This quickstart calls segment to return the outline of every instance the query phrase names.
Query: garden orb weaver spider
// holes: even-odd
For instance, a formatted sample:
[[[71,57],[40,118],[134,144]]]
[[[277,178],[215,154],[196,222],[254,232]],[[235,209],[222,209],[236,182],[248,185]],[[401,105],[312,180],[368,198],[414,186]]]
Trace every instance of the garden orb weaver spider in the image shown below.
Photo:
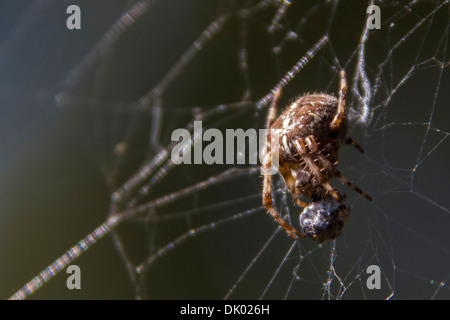
[[[364,150],[351,138],[347,137],[348,123],[345,117],[345,104],[347,88],[345,71],[340,71],[340,81],[339,100],[331,95],[321,93],[304,95],[298,98],[275,120],[277,105],[281,95],[281,88],[277,89],[268,113],[266,125],[267,133],[266,152],[263,163],[263,169],[267,170],[272,166],[273,150],[277,150],[279,163],[278,170],[282,176],[296,204],[302,207],[306,207],[300,219],[302,228],[305,228],[304,221],[310,228],[301,233],[285,222],[273,207],[271,191],[272,187],[271,175],[264,171],[263,189],[262,193],[263,203],[267,210],[285,231],[294,239],[307,236],[321,242],[333,239],[340,235],[342,227],[348,219],[349,209],[343,202],[344,195],[338,192],[329,182],[332,178],[336,177],[366,198],[372,200],[369,196],[345,177],[337,168],[339,149],[343,144],[350,144],[361,152]],[[271,148],[272,134],[278,144],[278,149]],[[299,199],[301,195],[311,199],[312,203],[308,204]],[[331,210],[330,214],[325,214],[327,210]]]

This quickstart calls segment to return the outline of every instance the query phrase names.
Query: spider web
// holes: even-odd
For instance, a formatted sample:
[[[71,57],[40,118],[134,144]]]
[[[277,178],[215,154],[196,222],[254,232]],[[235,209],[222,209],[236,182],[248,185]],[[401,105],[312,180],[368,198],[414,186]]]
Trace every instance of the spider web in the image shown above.
[[[449,299],[450,253],[448,227],[450,222],[449,181],[449,12],[449,1],[246,1],[139,1],[27,1],[7,5],[11,18],[0,19],[4,25],[0,46],[1,89],[4,148],[2,155],[2,211],[0,252],[2,259],[0,292],[6,299],[49,265],[47,276],[62,270],[61,262],[75,256],[82,271],[82,290],[67,290],[64,270],[47,282],[41,277],[29,286],[35,292],[30,298],[201,299],[407,299],[414,298]],[[375,199],[371,203],[337,180],[332,183],[345,193],[353,211],[339,239],[321,245],[308,239],[292,242],[262,207],[260,167],[249,165],[175,165],[170,161],[171,133],[178,128],[192,129],[194,120],[202,120],[204,129],[262,128],[274,86],[283,84],[282,106],[305,92],[337,93],[340,69],[346,70],[349,88],[347,102],[352,137],[366,149],[364,155],[350,148],[342,148],[338,165],[343,174]],[[297,226],[299,212],[281,179],[275,175],[273,190],[275,207],[292,225]],[[81,6],[82,30],[70,31],[65,28],[66,9],[71,3]],[[381,8],[381,29],[368,29],[366,8],[373,3]],[[377,264],[381,271],[381,289],[367,289],[368,266]],[[78,243],[61,261],[51,262]]]

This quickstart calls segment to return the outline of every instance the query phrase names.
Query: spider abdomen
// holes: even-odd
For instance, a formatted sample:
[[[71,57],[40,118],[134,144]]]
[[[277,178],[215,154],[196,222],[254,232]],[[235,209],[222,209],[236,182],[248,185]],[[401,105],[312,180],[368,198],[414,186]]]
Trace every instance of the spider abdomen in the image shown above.
[[[347,132],[347,124],[344,117],[338,132],[332,130],[330,125],[337,111],[338,101],[334,96],[326,94],[311,94],[299,98],[290,105],[278,118],[271,127],[271,132],[279,135],[279,149],[280,157],[286,162],[293,162],[297,161],[301,158],[298,153],[298,145],[295,143],[300,139],[304,140],[311,136],[314,138],[318,148],[321,149],[328,145],[329,143],[340,139],[344,139]]]
[[[300,225],[304,234],[322,243],[323,242],[336,239],[342,232],[343,227],[348,220],[350,215],[350,209],[344,205],[340,204],[337,200],[332,197],[329,197],[309,204],[300,215],[299,218]]]

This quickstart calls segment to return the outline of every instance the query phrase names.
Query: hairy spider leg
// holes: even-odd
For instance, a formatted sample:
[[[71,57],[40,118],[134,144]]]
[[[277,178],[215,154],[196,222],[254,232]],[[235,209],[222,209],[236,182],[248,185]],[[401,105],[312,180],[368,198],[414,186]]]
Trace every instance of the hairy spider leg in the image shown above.
[[[320,168],[314,163],[314,159],[308,154],[307,147],[301,138],[297,139],[294,145],[296,146],[297,150],[307,165],[310,170],[316,178],[325,188],[341,205],[345,206],[342,200],[334,188],[329,184],[328,180],[324,180],[320,172]],[[308,143],[312,143],[317,149],[317,145],[314,138],[311,136],[308,137],[311,141]],[[310,150],[315,155],[319,158],[326,158],[320,154]]]
[[[297,236],[304,237],[306,236],[299,232],[293,227],[286,223],[282,218],[277,212],[273,206],[272,201],[271,188],[272,190],[271,175],[269,174],[264,174],[263,193],[263,204],[267,210],[278,224],[286,231],[286,233],[294,239],[297,239]],[[268,160],[264,165],[266,168],[270,168],[271,162],[271,155]]]
[[[282,88],[280,87],[279,87],[274,90],[276,90],[270,107],[269,110],[266,121],[266,129],[269,130],[270,130],[271,127],[276,118],[277,108],[278,103],[281,97],[282,92]]]
[[[364,153],[364,149],[354,140],[350,137],[348,137],[345,141],[344,143],[347,144],[351,145],[356,148],[356,149],[362,153]]]
[[[345,144],[350,145],[357,149],[359,152],[364,153],[364,149],[354,140],[350,137],[349,137],[343,142],[337,141],[333,141],[329,143],[322,149],[322,153],[324,154],[328,153],[331,154],[333,150],[339,149],[340,147],[341,146]]]
[[[296,204],[302,207],[304,207],[308,206],[308,204],[302,201],[297,197],[295,197],[295,179],[292,174],[292,172],[289,166],[280,159],[279,162],[279,171],[283,178],[290,192],[293,196],[294,200]]]
[[[345,72],[343,69],[340,73],[340,85],[339,98],[337,110],[336,114],[330,124],[331,129],[334,131],[338,131],[343,118],[344,118],[345,114],[345,104],[347,92],[347,85]]]
[[[372,201],[372,198],[369,196],[347,178],[343,176],[339,169],[336,168],[327,158],[323,156],[320,152],[313,136],[308,136],[306,139],[310,152],[314,153],[325,168],[331,172],[333,172],[333,175],[340,179],[344,183],[348,185],[357,192],[364,196],[369,200]],[[354,143],[357,143],[350,138]]]
[[[271,195],[272,187],[272,178],[270,174],[264,174],[263,187],[263,204],[268,211],[272,216],[277,223],[284,229],[286,233],[294,239],[297,239],[297,236],[304,237],[306,236],[299,232],[294,228],[284,221],[274,208],[272,202],[272,193]],[[280,98],[281,94],[281,88],[278,88],[275,94],[267,116],[266,127],[269,131],[275,119],[276,115],[277,104]],[[266,155],[264,158],[264,168],[268,170],[271,166],[272,156],[270,148],[271,146],[268,138],[267,143]],[[290,177],[294,182],[294,180],[291,174],[287,175],[285,165],[280,158],[280,162],[279,166],[282,171],[282,175],[288,186],[292,183]]]

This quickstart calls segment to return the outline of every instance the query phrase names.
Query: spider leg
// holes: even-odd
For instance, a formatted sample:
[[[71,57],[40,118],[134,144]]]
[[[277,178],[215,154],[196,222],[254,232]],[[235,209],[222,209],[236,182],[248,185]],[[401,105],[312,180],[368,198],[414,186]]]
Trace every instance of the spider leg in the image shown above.
[[[364,153],[364,151],[362,147],[354,140],[350,137],[349,137],[345,140],[345,144],[347,144],[351,145],[356,148],[356,149],[362,153]]]
[[[288,165],[281,161],[279,165],[279,171],[283,178],[290,192],[293,196],[293,199],[296,204],[302,207],[304,207],[308,206],[308,204],[300,200],[297,195],[295,191],[295,178],[294,178]]]
[[[323,166],[326,170],[334,173],[334,176],[338,177],[342,182],[347,184],[353,189],[365,197],[372,202],[372,198],[369,196],[344,176],[342,174],[339,169],[338,169],[323,155],[319,152],[317,145],[313,136],[309,136],[305,139],[311,152],[317,155],[317,158],[321,161]],[[353,139],[349,138],[350,143],[354,143],[359,146]]]
[[[281,96],[282,91],[280,86],[276,91],[273,98],[272,102],[267,115],[266,121],[267,139],[266,138],[265,154],[267,154],[271,153],[272,146],[271,145],[271,139],[273,138],[271,134],[271,127],[276,118],[277,109],[277,105]]]
[[[343,142],[337,141],[332,141],[323,147],[321,151],[322,151],[322,154],[325,154],[329,152],[331,153],[332,151],[337,149],[342,145],[344,144],[351,145],[359,151],[359,152],[364,153],[364,149],[360,146],[360,144],[350,137],[347,137]]]
[[[364,192],[341,173],[340,170],[335,167],[326,157],[319,153],[316,153],[319,160],[327,171],[333,172],[334,176],[338,178],[344,183],[348,185],[354,190],[359,193],[363,196],[367,198],[368,200],[372,201],[372,198]],[[312,137],[314,145],[315,143]]]
[[[295,202],[298,206],[303,207],[307,207],[308,205],[308,204],[304,202],[297,198],[293,200],[295,201]]]
[[[266,121],[266,128],[268,131],[271,127],[276,118],[277,108],[278,103],[281,97],[282,90],[281,87],[278,87],[274,95],[271,106],[270,106]]]
[[[334,131],[338,131],[340,126],[341,122],[345,115],[345,104],[347,92],[347,85],[345,72],[343,69],[340,73],[340,83],[339,98],[337,110],[336,114],[330,124],[331,129]]]
[[[298,236],[305,237],[305,235],[299,232],[294,228],[285,222],[275,209],[272,204],[272,198],[271,191],[272,187],[271,176],[270,174],[265,174],[263,182],[263,204],[274,219],[286,232],[290,236],[294,239],[297,239]],[[264,163],[265,168],[270,168],[271,156],[267,160],[265,164]]]
[[[277,109],[278,103],[281,97],[282,92],[282,88],[278,87],[275,92],[273,100],[269,110],[266,122],[266,129],[270,129],[272,125],[276,118]],[[295,180],[291,172],[289,167],[285,164],[279,162],[279,168],[280,172],[283,177],[288,188],[293,196],[295,193]],[[293,199],[296,203],[296,204],[302,207],[306,207],[308,204],[302,201],[297,198]],[[271,150],[267,150],[268,152]]]
[[[272,188],[272,175],[265,173],[263,181],[263,204],[267,210],[278,224],[284,229],[286,233],[294,239],[297,239],[298,236],[305,237],[305,235],[299,232],[294,228],[285,222],[272,205],[272,196],[271,192]],[[266,119],[266,127],[268,134],[272,125],[276,118],[277,105],[281,96],[281,86],[276,91]],[[290,172],[283,163],[279,159],[279,169],[289,189],[292,190],[292,185],[295,181]],[[272,158],[272,152],[271,139],[268,135],[266,149],[266,155],[264,159],[264,169],[268,170],[271,166]]]
[[[321,169],[315,164],[312,157],[308,154],[307,149],[302,139],[301,138],[295,141],[295,145],[298,151],[309,168],[313,174],[319,181],[328,192],[341,204],[345,206],[341,198],[333,187],[329,184],[328,179],[324,179],[324,176],[320,173]],[[311,145],[312,150],[310,150],[313,154],[318,155],[317,145],[314,138],[310,136],[305,139],[308,145]]]
[[[372,201],[372,198],[363,191],[349,180],[344,176],[341,173],[338,169],[335,169],[336,178],[337,176],[341,181],[349,186],[354,190],[359,193],[370,201]]]

